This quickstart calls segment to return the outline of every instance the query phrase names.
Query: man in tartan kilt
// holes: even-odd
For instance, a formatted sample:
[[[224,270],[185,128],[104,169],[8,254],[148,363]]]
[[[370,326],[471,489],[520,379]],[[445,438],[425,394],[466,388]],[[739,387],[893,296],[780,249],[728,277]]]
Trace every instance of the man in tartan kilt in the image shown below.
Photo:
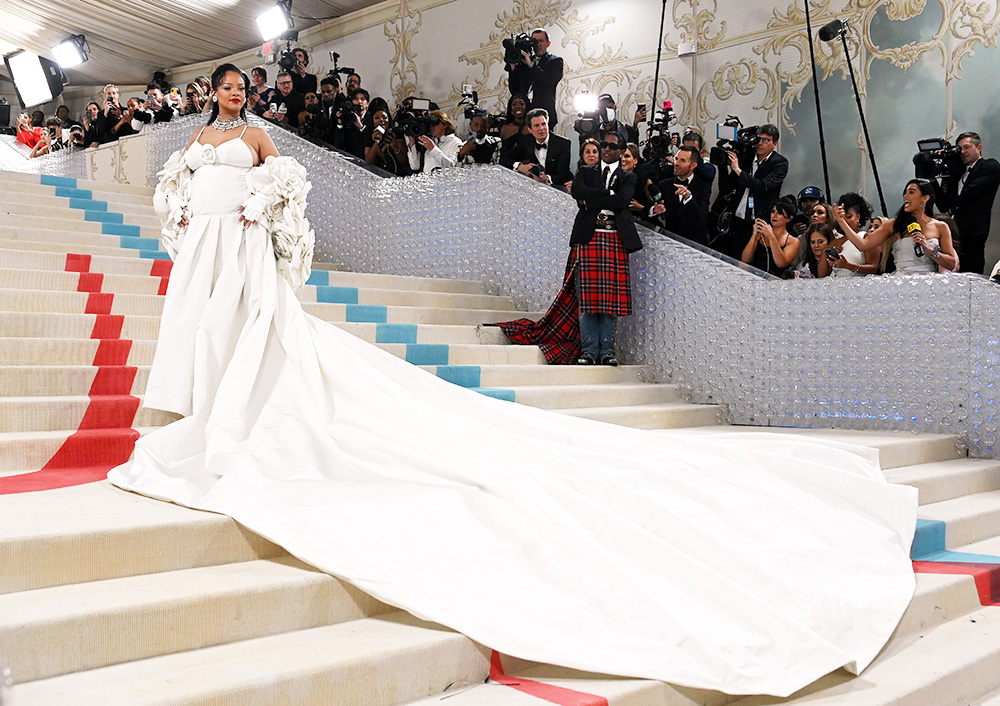
[[[576,260],[575,277],[582,351],[577,363],[584,365],[619,365],[615,353],[615,334],[617,317],[632,314],[628,254],[640,250],[642,246],[629,210],[638,181],[634,174],[621,168],[620,159],[624,145],[617,134],[609,132],[601,143],[602,159],[599,164],[581,168],[574,179],[571,193],[580,206],[572,231],[570,261]]]

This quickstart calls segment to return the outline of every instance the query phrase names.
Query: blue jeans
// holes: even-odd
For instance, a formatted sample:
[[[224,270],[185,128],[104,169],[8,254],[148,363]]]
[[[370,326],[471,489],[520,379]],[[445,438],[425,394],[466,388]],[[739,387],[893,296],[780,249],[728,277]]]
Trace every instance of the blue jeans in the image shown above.
[[[616,316],[609,314],[580,312],[580,326],[582,355],[590,358],[599,363],[604,356],[615,356],[615,346]]]

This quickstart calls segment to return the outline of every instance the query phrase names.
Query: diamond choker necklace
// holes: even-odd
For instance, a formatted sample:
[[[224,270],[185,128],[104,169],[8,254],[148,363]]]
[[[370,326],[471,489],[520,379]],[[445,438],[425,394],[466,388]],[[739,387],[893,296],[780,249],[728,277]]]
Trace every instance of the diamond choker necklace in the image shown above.
[[[241,117],[226,119],[218,116],[211,126],[217,130],[224,131],[238,128],[246,125],[246,120]]]

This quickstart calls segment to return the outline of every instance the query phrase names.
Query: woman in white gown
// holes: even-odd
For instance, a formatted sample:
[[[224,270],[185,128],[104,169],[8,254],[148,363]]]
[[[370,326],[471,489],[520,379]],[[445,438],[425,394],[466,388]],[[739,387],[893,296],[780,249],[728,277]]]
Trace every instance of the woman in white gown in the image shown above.
[[[774,435],[711,436],[640,431],[556,414],[498,400],[452,385],[303,312],[290,285],[307,277],[312,235],[302,217],[303,171],[292,159],[277,157],[265,132],[206,129],[169,162],[156,198],[166,220],[165,245],[176,254],[145,404],[183,414],[184,418],[139,439],[132,461],[110,472],[109,479],[122,488],[196,508],[225,513],[304,560],[422,618],[447,625],[494,649],[530,660],[734,693],[789,694],[836,668],[864,669],[888,639],[915,589],[908,553],[915,525],[916,492],[886,483],[874,459],[857,448]],[[246,78],[232,65],[221,67],[212,78],[222,129],[241,116]]]

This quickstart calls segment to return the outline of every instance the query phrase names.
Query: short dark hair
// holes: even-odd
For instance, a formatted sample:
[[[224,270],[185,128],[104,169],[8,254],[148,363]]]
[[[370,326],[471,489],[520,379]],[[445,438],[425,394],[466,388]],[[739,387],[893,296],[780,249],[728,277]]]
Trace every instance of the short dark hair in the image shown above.
[[[331,85],[338,88],[340,84],[338,76],[329,76],[329,75],[320,80],[320,86],[325,85]]]
[[[688,140],[695,140],[699,146],[697,148],[700,152],[704,147],[704,140],[703,136],[699,133],[693,130],[688,129],[681,137],[682,142]]]
[[[63,126],[63,121],[59,118],[54,115],[46,118],[44,123],[46,127],[51,126],[59,127]]]
[[[778,127],[773,124],[768,123],[760,126],[758,132],[761,135],[766,135],[772,138],[773,142],[778,143],[780,134],[779,133]]]
[[[785,216],[786,218],[791,219],[795,217],[797,213],[797,205],[794,198],[785,196],[779,199],[775,204],[773,208],[777,208],[778,212]]]
[[[251,73],[257,75],[261,76],[262,80],[266,82],[267,80],[267,69],[263,65],[259,65],[252,68]]]
[[[530,34],[541,33],[545,35],[545,39],[546,41],[550,41],[549,36],[546,30],[542,28],[536,28],[532,30]]]
[[[309,54],[304,48],[300,47],[295,47],[292,51],[293,53],[302,52],[304,59],[304,64],[307,65],[309,64]]]
[[[353,102],[355,98],[359,95],[363,95],[366,101],[370,102],[371,101],[369,92],[365,89],[360,87],[351,92],[350,99]]]
[[[362,82],[362,78],[360,74],[360,73],[355,72],[348,74],[348,79],[352,76],[357,76],[359,84]]]
[[[678,153],[683,151],[688,153],[692,156],[692,161],[697,165],[701,165],[703,161],[702,156],[699,150],[692,146],[683,145],[678,148]]]
[[[147,93],[151,90],[160,90],[162,91],[159,84],[154,82],[147,84],[146,89],[145,89]],[[61,107],[59,108],[63,107],[65,106],[59,106]]]
[[[526,113],[525,120],[526,123],[529,127],[533,118],[541,116],[545,118],[546,122],[550,121],[549,120],[549,114],[547,110],[543,108],[533,108]]]
[[[69,110],[69,107],[64,104],[57,107],[56,113],[58,114],[59,111],[65,109],[68,114]]]
[[[859,224],[863,226],[869,222],[872,216],[872,206],[864,197],[854,192],[849,192],[840,196],[837,201],[837,205],[841,206],[846,210],[854,210],[858,212],[859,216]]]
[[[981,139],[979,134],[970,130],[959,135],[956,139],[956,144],[964,139],[969,138],[972,140],[974,145],[979,146],[981,145]]]
[[[283,77],[287,77],[290,79],[292,78],[291,73],[287,71],[283,70],[276,75],[276,83]]]

